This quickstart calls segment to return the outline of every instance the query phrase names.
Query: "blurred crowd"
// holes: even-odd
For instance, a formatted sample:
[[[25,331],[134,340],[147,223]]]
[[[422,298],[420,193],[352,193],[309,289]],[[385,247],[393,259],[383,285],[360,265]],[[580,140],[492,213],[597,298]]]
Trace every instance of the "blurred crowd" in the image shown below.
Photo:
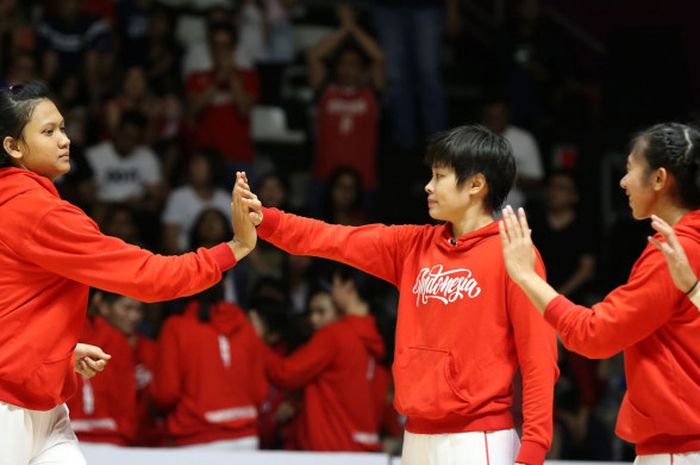
[[[105,233],[168,255],[211,246],[230,238],[230,191],[236,170],[245,170],[264,205],[343,224],[428,222],[423,187],[429,176],[421,152],[429,135],[459,124],[481,123],[511,142],[519,173],[507,203],[527,207],[551,285],[577,302],[591,304],[624,279],[644,243],[647,228],[631,222],[615,190],[629,130],[646,122],[626,119],[615,112],[626,87],[605,88],[616,80],[600,71],[608,59],[537,0],[495,2],[503,7],[499,21],[484,21],[493,2],[449,0],[383,0],[349,3],[294,0],[0,0],[0,74],[6,87],[36,79],[47,81],[57,97],[71,142],[71,173],[56,182],[63,197],[85,209]],[[261,241],[251,257],[232,270],[216,288],[180,302],[144,303],[95,289],[82,339],[114,355],[108,370],[91,380],[82,379],[79,394],[68,405],[80,440],[129,445],[201,447],[224,440],[243,448],[400,451],[402,419],[392,407],[391,367],[397,294],[391,286],[371,277],[314,258],[292,256]],[[557,383],[553,459],[627,460],[633,451],[613,435],[616,411],[625,389],[622,359],[590,360],[560,348],[561,379]],[[334,419],[345,416],[364,426],[352,446],[333,439]],[[351,406],[329,387],[339,376],[352,384]],[[627,50],[617,42],[607,55]]]

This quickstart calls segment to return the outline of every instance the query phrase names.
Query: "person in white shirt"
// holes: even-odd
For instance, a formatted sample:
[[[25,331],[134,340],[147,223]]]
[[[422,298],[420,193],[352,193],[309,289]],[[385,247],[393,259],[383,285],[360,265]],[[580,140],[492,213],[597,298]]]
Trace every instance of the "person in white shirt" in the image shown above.
[[[160,162],[155,153],[148,147],[140,145],[147,119],[139,113],[127,112],[122,116],[114,138],[86,149],[86,159],[92,169],[96,186],[96,199],[103,204],[125,203],[139,210],[155,209],[162,198],[162,182]]]
[[[511,125],[509,121],[509,107],[505,101],[496,99],[488,102],[483,106],[482,123],[491,130],[507,139],[512,148],[516,163],[516,174],[515,185],[506,198],[505,204],[510,205],[514,208],[524,207],[527,200],[527,196],[541,185],[544,178],[544,172],[541,157],[536,139],[531,133],[524,129]]]
[[[177,254],[190,249],[189,236],[196,219],[203,210],[213,208],[221,211],[230,221],[230,197],[225,190],[217,186],[216,179],[217,173],[223,173],[222,163],[218,154],[211,150],[203,150],[194,154],[189,163],[186,184],[173,190],[168,197],[164,211],[161,218],[163,225],[163,242],[164,250],[168,253]]]

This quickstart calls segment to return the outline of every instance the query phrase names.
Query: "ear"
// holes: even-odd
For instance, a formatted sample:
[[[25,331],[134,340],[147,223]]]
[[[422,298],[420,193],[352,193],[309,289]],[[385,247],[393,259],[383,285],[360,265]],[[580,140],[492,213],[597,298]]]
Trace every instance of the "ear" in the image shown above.
[[[478,173],[471,177],[468,181],[471,195],[475,195],[486,189],[487,185],[486,180],[484,174]]]
[[[22,156],[22,153],[19,146],[19,140],[15,138],[10,136],[6,136],[3,140],[3,148],[8,155],[15,161],[21,160]]]
[[[660,191],[669,185],[669,174],[666,168],[661,167],[656,170],[652,175],[652,186],[655,191]]]

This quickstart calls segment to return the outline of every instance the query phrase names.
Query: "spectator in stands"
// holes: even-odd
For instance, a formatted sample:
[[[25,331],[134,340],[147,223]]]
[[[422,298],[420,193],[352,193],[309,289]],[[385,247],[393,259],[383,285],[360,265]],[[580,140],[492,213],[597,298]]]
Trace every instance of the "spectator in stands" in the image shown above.
[[[17,67],[16,61],[31,56],[31,51],[34,47],[34,31],[26,16],[18,4],[17,0],[6,0],[0,3],[0,76],[7,76],[12,74],[12,69]],[[14,82],[8,79],[9,84],[16,84],[26,82],[36,77],[32,76]]]
[[[22,51],[14,54],[12,61],[9,64],[7,73],[2,74],[6,77],[4,84],[8,86],[22,84],[30,81],[36,79],[37,75],[37,64],[36,59],[32,53],[28,51]]]
[[[576,300],[583,300],[582,292],[594,276],[596,267],[595,242],[596,235],[590,229],[587,222],[580,217],[577,210],[579,195],[576,181],[571,173],[562,171],[553,173],[548,177],[546,195],[546,208],[543,214],[533,216],[533,240],[537,245],[543,260],[547,265],[549,281],[559,293]]]
[[[139,211],[155,211],[161,205],[163,190],[159,160],[153,151],[142,143],[143,132],[147,121],[140,113],[126,112],[122,116],[114,138],[87,149],[86,157],[94,173],[97,188],[96,195],[97,201],[105,204],[116,203],[126,203]]]
[[[39,25],[37,32],[37,47],[42,59],[42,74],[44,79],[50,82],[59,77],[64,77],[69,74],[76,74],[84,78],[91,102],[97,102],[100,98],[103,85],[100,81],[100,65],[101,56],[112,49],[109,23],[104,19],[85,13],[81,12],[82,0],[65,0],[58,3],[58,7],[55,14],[47,16]]]
[[[483,108],[482,119],[483,124],[491,130],[507,139],[512,148],[516,163],[516,176],[515,185],[504,202],[514,208],[518,208],[525,205],[529,196],[533,195],[540,186],[544,176],[541,157],[536,140],[532,134],[526,130],[515,126],[510,123],[510,112],[508,104],[503,99],[494,99],[486,103]]]
[[[259,409],[268,393],[259,339],[240,307],[223,301],[223,286],[217,285],[192,299],[182,315],[171,316],[165,323],[158,341],[159,364],[156,368],[153,395],[157,403],[168,410],[166,423],[168,431],[176,445],[220,450],[257,449],[259,444],[257,420]]]
[[[133,332],[135,321],[141,317],[141,303],[132,299],[114,294],[96,293],[93,297],[93,305],[99,309],[99,314],[90,316],[84,324],[80,340],[97,345],[112,354],[109,369],[104,371],[101,376],[89,379],[84,376],[79,377],[77,394],[68,400],[67,405],[71,413],[71,424],[80,441],[107,443],[124,446],[134,442],[137,425],[137,387],[134,354],[128,338],[122,330],[127,329]],[[113,325],[111,321],[118,321],[118,326]]]
[[[222,172],[222,162],[218,154],[212,150],[201,150],[193,155],[189,163],[186,184],[171,191],[167,199],[161,219],[163,226],[163,248],[168,253],[178,253],[190,249],[188,240],[193,226],[201,212],[209,208],[217,209],[228,218],[230,217],[230,195],[220,187],[220,176]]]
[[[174,29],[174,16],[171,11],[160,5],[156,5],[149,18],[148,31],[147,49],[143,65],[146,69],[147,77],[150,87],[159,95],[177,92],[181,88],[180,75],[180,64],[183,52],[175,38]]]
[[[214,148],[220,153],[229,166],[228,179],[233,179],[232,173],[238,170],[245,170],[253,180],[252,166],[254,155],[249,115],[259,93],[257,73],[251,70],[243,70],[236,67],[233,55],[236,44],[236,32],[232,26],[222,23],[216,23],[209,26],[209,45],[214,64],[213,70],[194,73],[188,78],[187,87],[188,108],[193,127],[196,146],[200,148]]]
[[[351,168],[344,167],[340,167],[333,172],[328,180],[322,202],[321,218],[328,223],[356,226],[367,223],[367,214],[363,206],[364,202],[364,192],[362,186],[361,177],[358,172]]]
[[[380,108],[378,93],[384,90],[385,82],[385,64],[384,53],[376,42],[357,24],[355,13],[348,5],[338,7],[339,29],[310,49],[307,54],[309,81],[316,94],[316,151],[313,170],[314,179],[321,183],[327,182],[332,172],[340,166],[351,167],[360,173],[363,188],[370,190],[377,189],[376,164]],[[332,72],[328,71],[325,61],[334,56]]]
[[[145,245],[138,226],[133,209],[124,204],[114,204],[109,206],[105,212],[103,220],[100,226],[105,233],[112,236],[117,237],[127,243],[143,247]]]
[[[376,32],[387,55],[388,75],[388,102],[391,120],[391,140],[401,149],[415,151],[420,141],[416,125],[419,113],[425,135],[429,135],[445,129],[447,116],[445,91],[441,69],[442,39],[445,26],[451,35],[456,34],[460,27],[459,0],[420,0],[408,2],[400,0],[380,0],[375,3],[374,18]],[[416,110],[415,97],[417,93],[419,101]]]
[[[283,389],[304,389],[303,406],[294,429],[296,448],[304,450],[327,451],[376,451],[380,449],[373,392],[367,374],[375,359],[383,357],[384,345],[372,322],[366,319],[342,315],[333,302],[331,294],[320,289],[312,294],[309,305],[310,319],[315,331],[310,341],[284,359],[267,348],[265,354],[267,375],[272,383]]]

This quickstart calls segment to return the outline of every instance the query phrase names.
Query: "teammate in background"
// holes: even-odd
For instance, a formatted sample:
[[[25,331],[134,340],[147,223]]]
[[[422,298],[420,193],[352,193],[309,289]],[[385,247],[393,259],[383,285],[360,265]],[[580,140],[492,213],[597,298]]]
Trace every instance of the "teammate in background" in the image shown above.
[[[700,322],[697,311],[685,294],[694,292],[696,285],[683,282],[680,292],[675,286],[662,252],[653,244],[647,245],[632,269],[627,283],[612,291],[606,298],[591,309],[576,305],[558,293],[540,276],[533,271],[535,255],[524,210],[520,209],[517,214],[507,206],[500,227],[506,267],[511,277],[525,292],[542,315],[559,333],[566,348],[590,358],[608,358],[624,350],[627,388],[617,419],[616,433],[623,439],[635,444],[638,465],[654,464],[673,460],[691,464],[700,464],[700,409],[696,400],[700,395]],[[633,217],[639,220],[655,216],[674,226],[679,241],[692,262],[700,263],[700,188],[698,181],[700,166],[700,132],[683,124],[666,123],[653,126],[635,137],[627,162],[627,172],[620,182],[628,197]],[[657,229],[664,230],[663,224],[655,220]]]
[[[31,82],[0,91],[0,199],[0,270],[0,407],[0,465],[43,463],[79,465],[85,461],[69,422],[65,401],[75,393],[77,382],[73,371],[77,369],[89,374],[101,369],[109,356],[98,349],[76,344],[85,321],[89,286],[148,302],[172,299],[200,292],[219,281],[222,273],[248,254],[256,244],[257,237],[246,210],[236,198],[231,204],[235,236],[231,241],[181,256],[163,257],[102,234],[94,222],[82,211],[59,197],[53,181],[70,170],[69,140],[65,133],[65,122],[43,83]]]
[[[384,344],[375,327],[373,318],[343,315],[334,304],[331,294],[327,291],[319,289],[311,294],[309,303],[310,319],[315,332],[308,342],[288,356],[282,357],[265,346],[265,366],[270,381],[280,388],[290,390],[303,389],[303,399],[301,411],[295,420],[293,447],[301,450],[322,451],[380,451],[380,446],[374,409],[375,404],[368,372],[374,365],[373,359],[384,357]]]
[[[158,363],[151,392],[157,404],[168,411],[166,421],[167,430],[176,445],[210,449],[231,450],[257,450],[259,445],[257,420],[259,408],[267,396],[268,388],[259,339],[241,308],[224,301],[224,286],[220,283],[190,300],[183,314],[172,316],[165,322],[158,341]]]
[[[433,173],[426,187],[429,215],[441,225],[405,226],[370,225],[358,227],[333,225],[263,207],[243,178],[239,178],[237,193],[249,207],[260,237],[293,254],[311,255],[343,262],[396,285],[400,291],[394,365],[395,405],[399,413],[407,416],[402,462],[406,465],[459,462],[471,456],[476,464],[511,465],[515,462],[541,465],[551,444],[553,388],[557,375],[555,334],[541,319],[526,296],[508,276],[504,265],[497,259],[502,254],[497,224],[492,217],[512,186],[515,175],[515,162],[507,141],[481,126],[463,126],[433,136],[425,158]],[[523,379],[523,438],[520,446],[510,409],[513,397],[513,376],[519,366]],[[537,275],[544,275],[544,265],[537,259]]]

